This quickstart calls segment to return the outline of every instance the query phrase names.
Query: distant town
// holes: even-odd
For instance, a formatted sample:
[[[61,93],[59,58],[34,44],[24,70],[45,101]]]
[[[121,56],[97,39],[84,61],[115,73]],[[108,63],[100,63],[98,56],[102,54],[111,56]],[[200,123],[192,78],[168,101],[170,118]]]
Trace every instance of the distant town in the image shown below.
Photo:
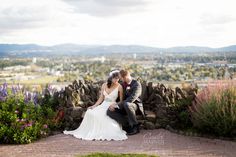
[[[131,70],[133,77],[146,81],[151,81],[155,83],[160,82],[171,85],[185,83],[191,83],[204,84],[209,81],[224,79],[236,79],[236,53],[201,53],[205,55],[183,53],[167,54],[160,52],[158,53],[117,53],[98,55],[67,56],[53,57],[4,57],[0,59],[0,82],[1,84],[5,82],[12,84],[40,85],[51,84],[61,88],[69,84],[76,79],[82,79],[94,81],[104,80],[107,79],[108,74],[111,70],[116,69],[126,68]]]

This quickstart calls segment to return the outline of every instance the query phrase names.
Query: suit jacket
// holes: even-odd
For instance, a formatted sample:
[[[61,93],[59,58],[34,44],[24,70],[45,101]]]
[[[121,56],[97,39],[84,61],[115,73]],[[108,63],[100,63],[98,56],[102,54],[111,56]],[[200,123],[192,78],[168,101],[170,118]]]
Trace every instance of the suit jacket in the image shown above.
[[[138,109],[136,112],[136,114],[141,114],[145,119],[144,108],[143,110],[143,105],[142,101],[140,97],[142,92],[142,87],[140,83],[136,80],[132,80],[130,84],[131,85],[125,86],[125,83],[122,83],[123,88],[124,92],[123,91],[124,97],[123,103],[118,104],[119,106],[126,102],[131,103],[135,103],[137,105]]]

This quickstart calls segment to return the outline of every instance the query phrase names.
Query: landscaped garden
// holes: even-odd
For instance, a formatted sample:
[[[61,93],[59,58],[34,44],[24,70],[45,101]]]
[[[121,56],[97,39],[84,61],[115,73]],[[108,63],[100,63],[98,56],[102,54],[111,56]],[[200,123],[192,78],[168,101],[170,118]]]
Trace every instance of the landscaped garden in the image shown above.
[[[6,83],[0,86],[0,144],[23,144],[30,143],[41,138],[49,136],[56,132],[60,132],[66,128],[64,127],[74,128],[78,126],[82,118],[82,113],[85,112],[87,107],[93,103],[96,99],[97,88],[94,89],[92,95],[90,85],[96,84],[92,82],[84,82],[86,83],[81,83],[69,85],[65,90],[58,91],[49,85],[41,91],[28,91],[19,85],[15,86],[8,85]],[[145,110],[153,111],[156,115],[155,119],[149,119],[150,121],[145,121],[144,126],[145,129],[171,128],[175,130],[189,131],[198,134],[212,135],[218,137],[225,137],[236,138],[236,83],[232,81],[219,81],[214,84],[210,84],[206,87],[195,92],[195,96],[189,94],[185,95],[190,88],[181,88],[182,93],[176,91],[180,88],[173,90],[176,94],[171,96],[172,92],[162,86],[157,86],[153,87],[154,94],[150,95],[146,95],[146,98],[144,106]],[[72,119],[68,114],[74,115],[77,119],[73,117],[75,126],[71,126],[67,119]],[[87,99],[92,99],[89,97],[79,97],[81,93],[85,95],[88,93],[94,98],[87,103]],[[146,94],[150,93],[149,85]],[[88,86],[85,90],[81,86]],[[77,88],[76,92],[74,94],[74,88]],[[171,95],[167,95],[168,91]],[[78,110],[80,114],[76,114]],[[153,128],[151,124],[155,124]],[[70,93],[72,97],[69,97]],[[162,93],[157,92],[162,91]]]
[[[20,87],[20,85],[16,86],[8,87],[9,85],[5,83],[0,88],[0,143],[11,144],[21,144],[30,143],[38,139],[43,137],[47,137],[53,131],[61,127],[61,122],[57,122],[55,118],[57,109],[57,101],[53,99],[53,95],[56,89],[52,89],[49,85],[42,93],[29,91],[25,89]]]

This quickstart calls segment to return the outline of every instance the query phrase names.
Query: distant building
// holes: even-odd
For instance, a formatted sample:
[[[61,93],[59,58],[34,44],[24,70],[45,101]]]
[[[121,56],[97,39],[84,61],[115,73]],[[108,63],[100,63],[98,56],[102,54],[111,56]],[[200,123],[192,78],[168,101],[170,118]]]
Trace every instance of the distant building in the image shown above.
[[[221,60],[219,61],[213,61],[213,64],[218,65],[225,65],[229,63],[225,60]]]
[[[8,58],[3,58],[3,60],[11,60]]]
[[[18,71],[30,69],[32,68],[30,66],[26,66],[19,65],[15,66],[6,67],[2,70],[13,71]]]
[[[104,63],[106,59],[103,55],[101,58],[101,63]]]
[[[99,62],[104,63],[106,59],[103,55],[102,57],[98,57],[92,58],[89,60],[86,61],[101,61]]]
[[[133,55],[133,59],[136,59],[137,58],[137,54],[135,52]]]
[[[37,58],[35,57],[33,57],[32,62],[33,63],[35,64],[37,62]]]
[[[230,74],[228,70],[228,68],[229,67],[225,66],[224,78],[227,79],[229,79],[231,75]]]

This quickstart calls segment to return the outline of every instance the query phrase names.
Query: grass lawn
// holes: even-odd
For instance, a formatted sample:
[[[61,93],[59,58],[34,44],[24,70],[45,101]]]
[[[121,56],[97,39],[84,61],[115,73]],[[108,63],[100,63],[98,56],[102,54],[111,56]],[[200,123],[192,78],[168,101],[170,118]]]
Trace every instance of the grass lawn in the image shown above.
[[[119,154],[105,153],[91,153],[93,154],[83,155],[77,155],[74,157],[159,157],[155,155],[140,154]]]
[[[43,77],[42,77],[30,80],[25,80],[17,81],[21,84],[44,84],[51,83],[57,80],[58,77],[56,76],[45,76]]]

